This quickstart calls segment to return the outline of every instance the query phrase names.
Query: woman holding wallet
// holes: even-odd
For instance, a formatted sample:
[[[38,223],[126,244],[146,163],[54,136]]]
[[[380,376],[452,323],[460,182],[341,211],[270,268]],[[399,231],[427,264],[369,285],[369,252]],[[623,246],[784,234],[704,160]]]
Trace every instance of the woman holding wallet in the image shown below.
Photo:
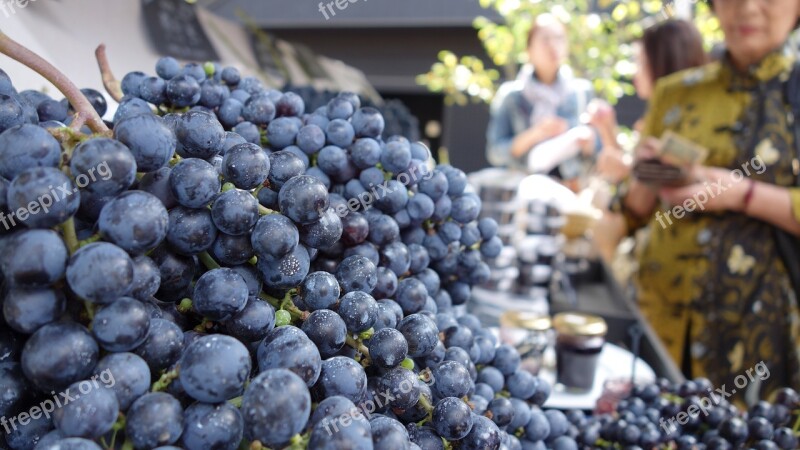
[[[700,32],[692,22],[680,19],[670,19],[658,23],[645,29],[641,38],[635,44],[637,69],[633,78],[637,96],[646,102],[652,95],[655,84],[660,78],[682,70],[703,65],[708,61]],[[611,183],[618,183],[630,174],[632,162],[631,155],[623,150],[617,141],[618,125],[613,107],[602,101],[595,100],[590,107],[590,124],[596,128],[603,144],[602,150],[597,159],[596,174]],[[620,215],[605,210],[603,216],[594,227],[593,239],[603,259],[608,263],[612,264],[620,242],[627,233],[624,219]],[[636,132],[641,132],[642,120],[638,120],[634,127]]]
[[[633,179],[621,187],[617,207],[625,216],[631,230],[649,223],[652,232],[640,256],[637,288],[640,307],[687,376],[709,378],[715,386],[737,387],[735,397],[750,403],[785,385],[800,390],[800,318],[797,296],[776,238],[776,229],[800,237],[800,190],[797,178],[800,167],[789,104],[784,93],[787,80],[797,60],[788,38],[800,19],[800,0],[714,0],[713,7],[725,36],[726,53],[720,61],[667,76],[658,83],[649,105],[636,155],[638,162],[658,157],[664,133],[670,131],[709,150],[704,163],[688,167],[686,184],[669,187]],[[766,380],[754,379],[741,386],[741,376],[763,361],[771,373]]]

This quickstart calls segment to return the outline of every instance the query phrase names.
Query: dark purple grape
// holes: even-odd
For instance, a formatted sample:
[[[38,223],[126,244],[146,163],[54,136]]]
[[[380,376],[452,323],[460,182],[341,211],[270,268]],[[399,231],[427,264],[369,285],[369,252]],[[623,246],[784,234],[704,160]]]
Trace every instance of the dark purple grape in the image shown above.
[[[243,310],[248,298],[248,288],[242,276],[231,268],[217,268],[207,272],[199,278],[194,288],[192,308],[199,314],[212,320],[225,320]]]
[[[101,210],[97,224],[100,231],[104,238],[132,254],[139,254],[156,247],[166,238],[169,219],[167,211],[163,204],[155,195],[142,191],[128,191],[110,200]]]
[[[172,192],[179,204],[188,208],[201,208],[210,203],[220,192],[221,185],[217,171],[212,165],[204,160],[195,158],[188,158],[182,160],[172,168],[169,181]]]
[[[372,327],[377,319],[378,309],[377,303],[373,297],[365,292],[357,291],[353,291],[347,293],[342,297],[338,307],[338,312],[346,324],[348,331],[355,333],[360,333]]]
[[[34,167],[57,167],[61,157],[61,146],[55,138],[43,128],[29,124],[25,124],[12,127],[0,133],[0,176],[11,180],[24,170]]]
[[[366,394],[367,386],[367,377],[362,367],[352,358],[340,356],[336,356],[323,361],[319,378],[313,389],[315,398],[321,399],[336,395],[339,395],[347,398],[354,402],[360,402]]]
[[[74,293],[83,298],[94,303],[105,304],[129,293],[133,285],[133,262],[126,252],[113,244],[97,242],[82,247],[70,258],[66,271],[67,282]]]
[[[189,396],[201,402],[210,403],[219,403],[240,395],[243,391],[251,369],[251,362],[248,350],[241,342],[229,336],[216,334],[201,337],[186,348],[179,362],[180,369],[179,374],[181,386]]]
[[[67,402],[61,407],[56,409],[53,414],[54,423],[64,436],[81,437],[91,439],[96,439],[109,432],[116,421],[119,410],[119,403],[114,392],[103,387],[94,379],[73,383],[64,391],[74,393],[74,401]]]
[[[319,378],[322,364],[320,353],[315,345],[303,331],[293,326],[283,326],[270,331],[258,347],[257,355],[259,370],[263,372],[269,369],[282,368],[290,370],[299,376],[309,386],[313,386]]]
[[[132,353],[111,353],[100,360],[94,370],[94,377],[102,382],[101,386],[112,391],[118,400],[120,411],[126,411],[135,400],[149,391],[151,374],[146,362],[140,357]]]
[[[328,249],[332,247],[341,239],[343,232],[343,225],[341,219],[336,214],[333,209],[328,208],[322,215],[319,221],[310,224],[302,225],[299,228],[301,242],[308,247],[316,249]]]
[[[391,328],[385,328],[375,332],[375,333],[370,339],[368,346],[370,353],[370,359],[376,366],[384,369],[388,369],[396,367],[405,359],[408,353],[408,344],[404,336],[398,330]]]
[[[277,214],[272,214],[261,217],[258,221],[251,235],[251,243],[257,255],[261,258],[279,258],[287,255],[295,249],[299,242],[299,233],[295,225],[287,217]]]
[[[320,220],[325,212],[328,211],[329,204],[328,193],[324,185],[316,178],[305,175],[301,175],[292,178],[286,182],[280,190],[279,195],[279,202],[281,212],[298,224],[310,224]]]
[[[179,326],[169,320],[156,318],[151,320],[148,336],[144,343],[135,349],[134,353],[141,357],[148,365],[152,373],[157,373],[171,366],[179,359],[183,350],[184,335]]]
[[[332,274],[325,272],[312,272],[303,281],[300,287],[299,294],[306,305],[313,311],[330,308],[338,302],[340,291],[338,282]]]
[[[153,392],[140,397],[133,403],[126,416],[125,435],[133,444],[135,448],[151,448],[176,443],[183,432],[184,412],[179,401],[169,394],[161,392]]]
[[[115,124],[114,129],[114,138],[126,145],[133,155],[136,161],[136,167],[139,172],[151,172],[165,166],[172,157],[177,145],[177,139],[174,132],[170,129],[161,117],[151,114],[144,114],[127,118]]]
[[[402,319],[397,327],[406,339],[409,348],[408,355],[414,358],[425,356],[429,354],[435,349],[438,342],[438,330],[434,321],[427,317],[420,314],[411,314]]]
[[[336,277],[342,288],[342,292],[347,293],[355,291],[360,291],[371,294],[377,282],[377,269],[375,264],[365,257],[356,255],[347,257],[340,263],[336,273]]]
[[[96,342],[84,327],[72,322],[57,322],[43,326],[30,337],[22,350],[21,365],[26,377],[41,390],[46,392],[63,388],[90,375],[92,370],[97,362],[99,350]]]
[[[144,342],[148,335],[150,324],[150,318],[144,304],[132,298],[122,297],[99,309],[92,320],[92,332],[100,345],[105,349],[114,352],[123,352],[133,350]]]
[[[332,311],[325,309],[318,309],[310,314],[302,325],[302,329],[313,343],[318,347],[321,357],[328,358],[336,355],[344,347],[347,334],[347,328],[345,323],[339,315]]]
[[[21,171],[12,179],[7,191],[8,209],[13,212],[6,217],[13,225],[18,221],[31,228],[49,228],[64,222],[77,212],[80,204],[80,192],[71,180],[61,171],[52,167],[32,167]]]
[[[473,425],[472,411],[460,398],[447,397],[437,402],[433,412],[432,423],[439,434],[446,439],[451,441],[463,439],[469,433]]]
[[[286,443],[306,426],[310,415],[311,405],[311,398],[307,387],[301,378],[288,370],[282,369],[271,369],[262,373],[253,380],[245,392],[242,407],[245,429],[245,434],[248,439],[258,440],[270,446],[279,446]]]
[[[217,237],[218,233],[217,229],[214,225],[211,211],[206,208],[191,208],[181,206],[171,209],[168,214],[169,224],[166,240],[172,249],[181,254],[188,255],[194,255],[210,249]]]
[[[266,286],[275,289],[288,289],[297,287],[309,273],[310,267],[310,254],[303,245],[297,245],[291,252],[280,258],[272,258],[268,256],[259,257],[257,267]]]

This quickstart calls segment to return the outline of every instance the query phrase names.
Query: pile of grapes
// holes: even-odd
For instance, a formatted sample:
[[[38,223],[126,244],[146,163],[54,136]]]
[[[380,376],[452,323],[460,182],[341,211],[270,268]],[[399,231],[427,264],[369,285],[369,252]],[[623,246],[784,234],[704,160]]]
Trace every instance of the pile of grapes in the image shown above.
[[[70,104],[33,91],[17,92],[6,73],[0,73],[0,263],[3,281],[0,333],[0,447],[12,450],[183,449],[189,450],[287,448],[336,449],[577,449],[578,430],[561,412],[540,410],[550,392],[549,385],[520,368],[520,356],[513,347],[503,344],[472,315],[456,315],[454,307],[466,303],[472,286],[487,281],[490,271],[484,259],[496,256],[502,247],[494,220],[477,220],[482,203],[468,188],[464,172],[449,166],[434,167],[428,149],[400,137],[381,139],[385,120],[375,108],[362,107],[358,96],[344,92],[310,113],[298,95],[265,89],[256,78],[241,77],[235,68],[186,64],[164,57],[156,66],[156,77],[133,71],[120,80],[123,96],[107,132],[90,131]],[[107,107],[98,91],[82,91],[100,116]]]
[[[394,136],[402,136],[411,141],[417,141],[421,138],[419,121],[402,101],[395,99],[388,99],[381,105],[377,105],[368,100],[362,100],[362,106],[374,107],[379,110],[385,121],[385,126],[382,135],[384,139]],[[326,105],[340,93],[328,90],[320,91],[308,86],[297,87],[288,85],[282,90],[297,93],[303,100],[307,109],[312,110]]]
[[[800,425],[800,395],[791,388],[783,388],[774,393],[773,402],[759,401],[745,411],[740,410],[727,398],[733,393],[730,388],[712,386],[708,379],[700,378],[675,384],[660,378],[656,383],[636,386],[618,403],[611,396],[600,399],[596,416],[587,417],[575,410],[566,414],[570,422],[579,428],[578,443],[594,442],[597,447],[631,449],[669,448],[679,450],[694,450],[698,449],[717,450],[751,449],[760,450],[799,449],[798,432]]]

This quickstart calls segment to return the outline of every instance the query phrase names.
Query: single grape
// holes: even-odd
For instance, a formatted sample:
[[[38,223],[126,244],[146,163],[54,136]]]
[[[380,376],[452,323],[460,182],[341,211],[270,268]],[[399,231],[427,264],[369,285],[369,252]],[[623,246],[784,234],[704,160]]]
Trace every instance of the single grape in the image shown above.
[[[132,254],[139,254],[156,247],[166,238],[169,221],[168,213],[162,202],[155,196],[147,192],[134,190],[125,192],[111,200],[102,208],[97,224],[100,231],[104,238]]]
[[[137,300],[127,297],[122,297],[99,309],[92,320],[92,332],[98,342],[104,349],[114,352],[123,352],[133,350],[144,342],[147,337],[150,325],[150,318],[144,305]]]
[[[320,353],[315,345],[303,331],[293,326],[281,326],[269,332],[259,346],[257,352],[258,365],[261,372],[271,369],[279,368],[288,369],[300,376],[308,386],[313,386],[320,376],[322,362]]]
[[[235,450],[239,445],[243,437],[244,423],[242,415],[237,408],[228,403],[223,403],[216,405],[197,403],[186,409],[185,414],[183,431],[181,437],[181,442],[187,450],[204,449]],[[162,449],[177,449],[177,447],[158,447]]]
[[[129,293],[133,285],[133,262],[126,252],[120,248],[112,244],[101,242],[95,242],[82,247],[70,258],[66,270],[66,279],[73,292],[83,298],[94,303],[105,304]]]
[[[46,392],[64,388],[73,383],[87,377],[91,372],[97,362],[99,350],[96,342],[84,327],[72,322],[55,322],[41,327],[29,338],[22,350],[21,365],[26,377],[41,390]]]
[[[169,180],[170,188],[178,203],[188,208],[200,208],[205,206],[213,200],[221,190],[221,184],[216,169],[209,163],[201,159],[193,158],[188,158],[182,160],[172,168]]]
[[[245,426],[245,435],[252,440],[258,440],[272,447],[277,447],[288,442],[291,438],[305,427],[309,419],[311,408],[311,398],[307,387],[303,380],[294,373],[285,369],[271,369],[263,372],[252,381],[245,392],[241,408]]]
[[[161,392],[152,392],[144,395],[136,400],[130,408],[126,417],[125,434],[137,449],[151,448],[163,445],[173,444],[178,441],[183,431],[184,417],[184,411],[179,401],[169,394]]]
[[[345,323],[339,315],[332,311],[325,309],[318,309],[310,314],[302,325],[302,330],[317,347],[322,358],[328,358],[334,356],[342,349],[345,344],[347,333],[347,328]]]
[[[248,350],[242,343],[230,336],[216,334],[201,337],[186,348],[179,362],[180,367],[179,376],[182,388],[193,398],[199,401],[207,403],[218,403],[240,395],[243,391],[251,369],[251,362]]]

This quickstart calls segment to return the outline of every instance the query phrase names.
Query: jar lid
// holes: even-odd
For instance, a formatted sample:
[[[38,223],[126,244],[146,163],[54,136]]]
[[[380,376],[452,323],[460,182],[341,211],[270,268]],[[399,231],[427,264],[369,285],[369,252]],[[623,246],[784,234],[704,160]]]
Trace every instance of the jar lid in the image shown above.
[[[534,331],[545,331],[550,329],[552,325],[550,317],[527,311],[505,311],[499,319],[501,327],[518,328]]]
[[[559,334],[578,336],[605,336],[608,330],[607,324],[604,319],[598,316],[574,312],[558,313],[553,318],[553,326]]]

